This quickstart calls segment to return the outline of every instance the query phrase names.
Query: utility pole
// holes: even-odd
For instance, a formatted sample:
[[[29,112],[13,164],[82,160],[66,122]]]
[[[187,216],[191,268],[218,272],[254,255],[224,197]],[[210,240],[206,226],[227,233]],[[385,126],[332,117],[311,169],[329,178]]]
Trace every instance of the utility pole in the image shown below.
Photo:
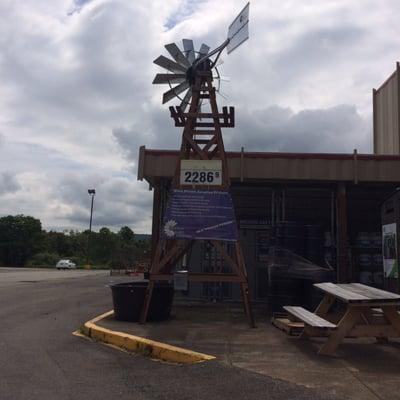
[[[91,197],[91,204],[90,217],[89,230],[89,234],[87,244],[87,245],[86,264],[89,265],[89,255],[90,243],[92,228],[93,207],[94,203],[95,189],[88,189],[88,193]]]

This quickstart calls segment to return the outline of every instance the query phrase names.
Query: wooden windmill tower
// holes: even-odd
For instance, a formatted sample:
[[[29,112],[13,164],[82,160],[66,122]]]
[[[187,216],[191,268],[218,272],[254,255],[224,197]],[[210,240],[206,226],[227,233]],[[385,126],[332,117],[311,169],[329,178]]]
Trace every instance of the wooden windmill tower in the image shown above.
[[[183,127],[181,147],[163,224],[162,236],[157,244],[150,270],[148,286],[141,316],[142,324],[146,321],[155,282],[172,280],[174,268],[184,255],[189,252],[195,241],[205,241],[215,249],[229,266],[231,272],[215,271],[211,273],[194,273],[189,270],[187,276],[188,281],[201,282],[234,282],[240,285],[243,297],[244,308],[251,327],[255,325],[251,308],[246,268],[239,240],[236,220],[232,201],[229,190],[230,184],[228,166],[221,128],[234,127],[234,107],[223,107],[221,113],[218,109],[216,94],[219,88],[219,74],[217,65],[220,54],[226,47],[229,54],[248,38],[249,3],[230,25],[227,40],[211,52],[209,47],[203,43],[197,53],[194,49],[192,40],[183,39],[183,51],[174,43],[164,46],[174,60],[161,56],[153,62],[166,69],[169,73],[157,74],[153,84],[167,84],[171,87],[163,96],[163,104],[177,97],[181,101],[179,106],[169,108],[176,127]],[[231,254],[225,249],[224,242],[230,242],[234,250]],[[206,102],[209,108],[208,112],[201,112]]]

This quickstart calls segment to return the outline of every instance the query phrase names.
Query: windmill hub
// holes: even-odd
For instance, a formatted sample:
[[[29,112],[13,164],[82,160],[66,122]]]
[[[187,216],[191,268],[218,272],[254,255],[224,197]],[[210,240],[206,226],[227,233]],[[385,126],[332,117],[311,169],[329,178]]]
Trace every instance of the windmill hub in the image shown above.
[[[216,65],[213,65],[211,61],[208,57],[209,51],[209,46],[202,44],[198,51],[194,51],[193,41],[189,39],[183,39],[183,51],[173,42],[164,46],[173,58],[173,60],[160,55],[154,62],[154,63],[166,69],[168,73],[157,74],[153,82],[155,84],[169,84],[169,90],[163,94],[163,104],[175,98],[181,99],[181,109],[184,113],[186,107],[191,103],[192,95],[192,89],[195,83],[197,77],[201,74],[202,77],[209,76],[212,80],[216,79],[218,82],[218,91],[220,83],[220,76]],[[215,77],[212,76],[214,71]]]

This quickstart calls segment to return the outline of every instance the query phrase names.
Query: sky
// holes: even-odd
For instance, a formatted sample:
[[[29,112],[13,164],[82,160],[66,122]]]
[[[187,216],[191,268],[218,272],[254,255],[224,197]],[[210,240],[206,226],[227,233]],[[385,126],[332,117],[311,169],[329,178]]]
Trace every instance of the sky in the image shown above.
[[[39,218],[47,230],[86,229],[89,223],[90,199],[87,189],[96,188],[93,219],[94,229],[106,226],[116,231],[125,224],[138,233],[150,233],[152,194],[146,182],[136,181],[139,145],[157,149],[177,149],[182,131],[174,127],[166,105],[160,104],[164,87],[151,85],[154,75],[162,70],[151,62],[161,54],[169,56],[163,46],[174,41],[180,46],[183,38],[192,38],[197,49],[203,42],[214,48],[225,40],[229,25],[247,2],[238,0],[51,0],[0,0],[0,215],[26,214]],[[221,75],[230,78],[222,82],[219,106],[235,106],[236,127],[222,132],[227,150],[265,151],[304,152],[352,152],[355,147],[362,153],[372,152],[372,88],[377,87],[393,72],[399,58],[400,3],[396,0],[254,0],[250,6],[250,39],[229,55],[222,54]]]

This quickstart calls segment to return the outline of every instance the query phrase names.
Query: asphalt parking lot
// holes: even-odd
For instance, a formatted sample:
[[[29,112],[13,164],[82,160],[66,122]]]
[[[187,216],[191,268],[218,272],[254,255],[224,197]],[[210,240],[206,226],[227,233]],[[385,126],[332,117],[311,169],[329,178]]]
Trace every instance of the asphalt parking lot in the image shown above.
[[[108,276],[110,271],[100,270],[83,270],[77,269],[61,270],[46,268],[8,268],[0,267],[0,287],[2,286],[13,285],[21,283],[33,283],[71,278],[75,278],[99,276]]]
[[[333,399],[322,393],[215,361],[188,365],[175,365],[152,360],[139,355],[128,354],[107,346],[71,335],[83,322],[112,308],[110,291],[107,286],[110,282],[122,279],[108,276],[106,271],[18,271],[1,269],[0,275],[0,400],[107,399],[221,399],[299,399]]]

